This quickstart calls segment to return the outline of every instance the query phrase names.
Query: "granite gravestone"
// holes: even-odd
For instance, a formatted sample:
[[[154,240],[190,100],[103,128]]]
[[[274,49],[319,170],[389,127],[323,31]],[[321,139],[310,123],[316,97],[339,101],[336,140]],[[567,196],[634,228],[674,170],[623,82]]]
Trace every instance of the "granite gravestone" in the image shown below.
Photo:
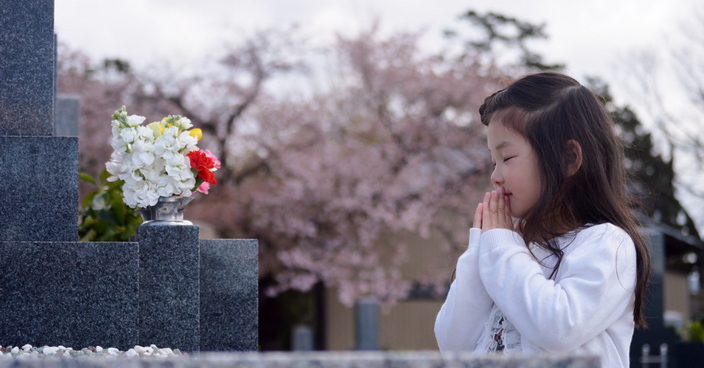
[[[98,345],[126,350],[138,344],[177,348],[186,351],[209,350],[256,350],[258,343],[257,240],[199,240],[197,226],[177,226],[139,227],[140,242],[112,243],[78,243],[78,138],[54,123],[54,67],[53,0],[0,1],[0,106],[0,194],[0,292],[0,345],[61,345],[79,348]],[[77,124],[77,98],[57,99],[57,118]]]
[[[0,125],[0,182],[0,191],[3,195],[0,204],[0,241],[77,241],[78,191],[78,138],[52,137],[53,126],[54,56],[53,1],[24,1],[0,0]]]

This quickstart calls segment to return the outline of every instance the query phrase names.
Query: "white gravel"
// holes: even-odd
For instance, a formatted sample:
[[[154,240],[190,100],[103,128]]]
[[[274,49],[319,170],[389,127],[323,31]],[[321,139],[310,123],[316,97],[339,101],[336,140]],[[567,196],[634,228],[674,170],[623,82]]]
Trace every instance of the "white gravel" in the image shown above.
[[[163,348],[159,348],[155,345],[143,347],[138,345],[131,349],[124,351],[111,347],[105,349],[99,346],[83,348],[79,350],[75,350],[70,347],[58,346],[49,346],[35,347],[28,344],[21,347],[15,346],[0,346],[0,359],[12,357],[19,358],[37,358],[60,357],[77,357],[88,356],[110,358],[166,358],[172,356],[187,356],[188,354],[182,353],[177,349]]]

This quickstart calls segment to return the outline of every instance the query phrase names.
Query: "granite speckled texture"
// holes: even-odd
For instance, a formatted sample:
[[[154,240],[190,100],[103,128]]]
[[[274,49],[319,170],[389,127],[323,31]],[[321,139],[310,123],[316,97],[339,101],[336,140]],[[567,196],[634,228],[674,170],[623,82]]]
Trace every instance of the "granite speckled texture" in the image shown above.
[[[201,240],[200,259],[200,324],[201,332],[200,345],[202,351],[256,351],[258,347],[258,242],[254,239],[223,239],[221,240]]]
[[[195,226],[152,226],[140,225],[137,230],[139,242],[139,312],[139,344],[148,346],[152,344],[180,349],[182,351],[198,351],[200,346],[200,312],[199,291],[200,287],[199,274],[199,228]]]
[[[78,241],[78,137],[30,137],[0,136],[0,192],[2,196],[0,203],[0,241]]]
[[[200,354],[196,356],[161,359],[106,359],[102,358],[26,359],[0,359],[0,368],[178,368],[302,368],[307,367],[330,368],[490,368],[600,368],[599,358],[594,356],[560,356],[554,357],[544,356],[522,357],[472,357],[470,353],[443,355],[437,352],[317,352],[295,353],[249,353],[220,353]]]
[[[92,345],[113,346],[122,349],[132,347],[137,343],[138,271],[138,243],[35,242],[0,242],[0,312],[0,346],[32,344],[36,346],[49,345],[77,346],[85,347]]]
[[[73,137],[78,137],[79,127],[80,97],[76,95],[67,95],[59,94],[56,99],[56,103],[54,111],[54,136]]]
[[[0,0],[0,82],[0,135],[29,136],[51,136],[53,131],[54,75],[54,0]]]

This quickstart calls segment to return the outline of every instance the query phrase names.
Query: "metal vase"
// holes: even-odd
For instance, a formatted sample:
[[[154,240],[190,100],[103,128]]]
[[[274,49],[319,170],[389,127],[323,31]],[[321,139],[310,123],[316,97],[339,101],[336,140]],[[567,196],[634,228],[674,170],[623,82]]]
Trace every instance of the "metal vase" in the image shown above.
[[[182,225],[193,225],[191,221],[184,220],[183,211],[187,204],[191,202],[194,198],[192,197],[183,197],[173,196],[171,197],[160,197],[156,205],[141,209],[138,210],[143,220],[142,226]]]

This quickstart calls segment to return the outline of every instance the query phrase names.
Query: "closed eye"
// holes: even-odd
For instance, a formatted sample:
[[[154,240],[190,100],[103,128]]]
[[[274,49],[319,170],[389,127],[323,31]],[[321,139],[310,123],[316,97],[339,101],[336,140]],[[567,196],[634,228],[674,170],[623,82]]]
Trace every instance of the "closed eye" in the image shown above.
[[[508,162],[507,161],[513,158],[515,158],[515,156],[513,156],[511,157],[506,158],[502,161],[504,162]]]

